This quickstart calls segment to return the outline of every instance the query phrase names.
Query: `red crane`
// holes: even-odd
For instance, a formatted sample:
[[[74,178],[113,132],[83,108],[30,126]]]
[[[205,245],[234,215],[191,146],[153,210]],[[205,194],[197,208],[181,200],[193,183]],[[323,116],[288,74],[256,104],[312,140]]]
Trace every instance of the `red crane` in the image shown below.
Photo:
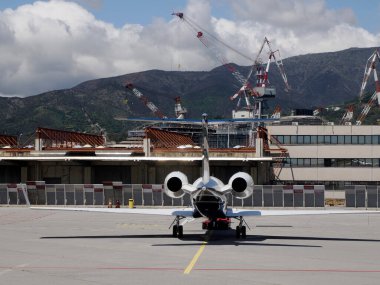
[[[346,111],[343,116],[340,122],[341,125],[344,125],[349,124],[350,120],[351,121],[353,117],[354,106],[353,105],[349,105],[346,110]]]
[[[221,64],[227,68],[238,82],[243,86],[237,93],[230,97],[231,101],[240,95],[244,97],[248,109],[252,108],[251,104],[249,100],[249,96],[253,96],[258,95],[254,91],[250,85],[247,78],[240,73],[224,56],[221,51],[223,49],[228,49],[233,51],[249,61],[253,61],[252,59],[236,49],[221,40],[200,26],[194,21],[187,17],[185,17],[183,13],[172,13],[186,23],[195,33],[197,38],[201,41],[202,44],[208,48]]]
[[[155,115],[159,118],[162,119],[167,117],[158,109],[158,108],[153,102],[149,101],[147,97],[145,97],[132,83],[128,83],[124,86],[129,90],[147,106],[153,113]]]
[[[375,103],[377,98],[377,100],[379,105],[380,105],[380,85],[376,69],[376,61],[380,61],[380,55],[379,50],[375,50],[369,58],[368,58],[364,73],[363,81],[361,87],[359,97],[360,99],[364,95],[365,89],[369,78],[372,72],[373,72],[374,76],[375,86],[375,91],[369,100],[364,106],[355,124],[357,125],[361,125],[364,120],[372,107]]]
[[[279,50],[273,50],[271,44],[267,38],[265,37],[258,54],[255,60],[244,54],[235,48],[221,40],[203,28],[194,21],[182,13],[172,13],[186,23],[195,33],[197,37],[213,54],[221,64],[227,68],[235,78],[242,86],[235,94],[230,97],[230,101],[240,97],[237,104],[238,108],[243,97],[246,104],[246,108],[250,110],[254,110],[254,114],[261,112],[261,102],[263,97],[274,97],[276,93],[275,88],[269,86],[268,76],[270,64],[272,60],[275,61],[286,87],[286,91],[290,90]],[[223,56],[222,49],[228,49],[233,51],[249,61],[254,62],[248,76],[244,76]],[[268,46],[269,54],[268,60],[264,70],[260,57],[265,45]],[[256,70],[256,85],[252,86],[249,81],[254,70]],[[252,107],[249,97],[254,97],[255,103]]]

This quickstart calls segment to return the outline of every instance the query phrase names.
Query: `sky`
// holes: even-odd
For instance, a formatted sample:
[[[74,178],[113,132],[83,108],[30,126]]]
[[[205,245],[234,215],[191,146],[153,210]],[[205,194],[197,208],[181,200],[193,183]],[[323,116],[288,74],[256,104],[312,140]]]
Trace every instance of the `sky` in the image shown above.
[[[354,47],[373,47],[380,46],[380,25],[376,22],[380,15],[380,0],[237,0],[165,0],[161,1],[143,0],[53,0],[39,1],[17,0],[0,0],[0,96],[29,96],[52,90],[70,88],[86,80],[108,77],[154,69],[192,71],[209,70],[222,64],[215,54],[226,61],[248,66],[256,56],[265,36],[269,39],[274,49],[279,49],[283,58],[303,54],[336,51]],[[196,37],[196,29],[206,30],[232,48],[218,47],[214,49],[212,40],[207,49]],[[200,27],[193,29],[184,21],[170,14],[174,12],[183,12],[185,17]],[[246,56],[241,56],[232,50],[237,50]]]

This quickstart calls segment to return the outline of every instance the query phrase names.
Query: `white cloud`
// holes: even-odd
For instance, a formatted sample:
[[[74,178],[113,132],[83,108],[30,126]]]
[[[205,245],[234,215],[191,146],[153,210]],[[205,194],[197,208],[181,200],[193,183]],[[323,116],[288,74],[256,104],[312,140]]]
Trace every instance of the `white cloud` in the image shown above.
[[[173,70],[179,63],[184,70],[207,70],[220,64],[196,38],[197,27],[193,30],[176,18],[168,22],[158,17],[150,25],[144,26],[128,23],[121,28],[116,28],[112,24],[101,21],[77,3],[91,3],[95,5],[102,5],[100,0],[74,1],[52,0],[36,2],[30,5],[24,5],[14,10],[8,9],[0,12],[0,51],[1,55],[0,66],[0,94],[19,94],[30,95],[54,89],[67,88],[88,79],[111,76],[151,69]],[[338,50],[355,46],[375,46],[380,44],[380,35],[375,35],[357,26],[354,14],[350,9],[337,11],[327,9],[322,0],[299,1],[293,0],[268,0],[264,1],[250,0],[229,1],[235,16],[235,20],[212,17],[211,12],[211,0],[189,0],[184,13],[207,30],[221,38],[230,45],[253,58],[256,54],[265,35],[272,41],[273,46],[280,49],[283,57],[312,52],[320,52]],[[247,60],[225,49],[223,53],[227,60],[246,65],[250,64]]]

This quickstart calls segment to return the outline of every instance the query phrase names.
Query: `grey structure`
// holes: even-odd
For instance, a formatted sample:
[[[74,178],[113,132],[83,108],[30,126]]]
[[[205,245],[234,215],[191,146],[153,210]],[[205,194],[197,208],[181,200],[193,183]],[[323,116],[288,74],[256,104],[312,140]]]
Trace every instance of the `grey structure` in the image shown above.
[[[26,186],[31,204],[42,205],[107,205],[110,201],[113,205],[118,201],[123,205],[127,206],[132,198],[135,205],[144,206],[191,206],[190,196],[186,195],[183,198],[173,199],[167,196],[164,192],[162,184],[122,184],[122,182],[108,182],[105,184],[47,184],[43,181],[36,181],[32,182],[28,182]],[[235,198],[229,195],[228,200],[230,205],[234,207],[324,207],[324,202],[325,194],[323,185],[317,185],[313,186],[309,185],[255,185],[253,195],[243,200]],[[23,184],[0,184],[0,204],[14,205],[25,204],[25,200],[22,191]]]

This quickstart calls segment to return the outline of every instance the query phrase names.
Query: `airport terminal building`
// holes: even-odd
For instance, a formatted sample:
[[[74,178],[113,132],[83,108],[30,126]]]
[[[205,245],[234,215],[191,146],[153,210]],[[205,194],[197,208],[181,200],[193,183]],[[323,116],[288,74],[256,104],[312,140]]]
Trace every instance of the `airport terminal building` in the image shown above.
[[[250,173],[258,185],[297,185],[302,184],[323,185],[330,190],[341,190],[350,185],[378,185],[380,180],[380,126],[349,126],[318,124],[319,125],[303,124],[293,119],[290,125],[270,124],[258,133],[254,147],[235,146],[231,144],[234,133],[228,139],[225,134],[211,133],[210,144],[212,148],[210,154],[211,173],[226,183],[233,172],[242,171]],[[30,181],[43,181],[56,184],[101,183],[105,181],[120,181],[124,183],[146,183],[161,184],[168,173],[175,170],[183,171],[192,182],[199,177],[202,153],[200,149],[186,136],[161,130],[150,129],[139,143],[106,146],[99,136],[86,135],[78,138],[78,133],[64,132],[46,129],[38,129],[33,148],[22,148],[11,146],[12,142],[3,138],[0,153],[0,183],[16,183]],[[230,143],[230,148],[220,148],[227,139]],[[246,141],[239,133],[239,143]],[[218,141],[217,148],[211,145]]]
[[[274,165],[272,172],[278,173],[277,181],[287,184],[321,184],[326,186],[326,189],[343,189],[348,185],[378,185],[380,180],[380,169],[379,165],[380,155],[380,126],[375,125],[369,126],[362,125],[358,126],[351,125],[347,126],[337,125],[275,125],[267,126],[269,135],[276,137],[279,142],[287,149],[287,157],[284,158],[281,165]]]

